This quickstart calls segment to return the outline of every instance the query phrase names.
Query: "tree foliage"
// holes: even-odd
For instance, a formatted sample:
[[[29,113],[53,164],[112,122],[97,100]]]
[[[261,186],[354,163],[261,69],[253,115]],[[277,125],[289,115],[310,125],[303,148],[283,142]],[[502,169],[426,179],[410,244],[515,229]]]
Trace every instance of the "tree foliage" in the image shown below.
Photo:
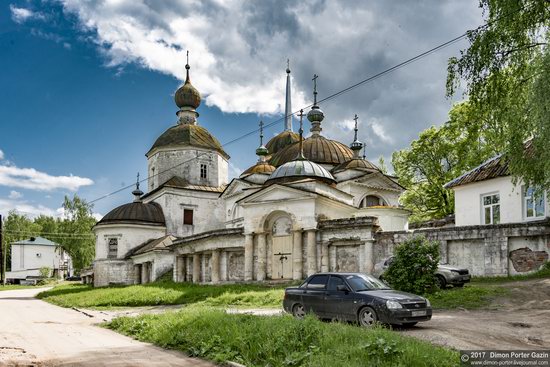
[[[75,194],[72,199],[66,196],[63,204],[64,214],[64,218],[54,218],[50,216],[42,215],[32,219],[24,215],[21,215],[14,211],[10,211],[4,222],[3,235],[3,240],[5,245],[7,269],[10,269],[11,259],[10,245],[14,242],[26,239],[33,236],[41,236],[59,244],[61,248],[71,256],[75,270],[79,270],[91,264],[95,255],[95,241],[91,230],[96,221],[92,214],[92,206]]]
[[[500,148],[497,137],[499,132],[486,125],[486,116],[482,115],[467,102],[454,105],[449,114],[449,121],[439,127],[432,127],[420,133],[419,138],[411,143],[411,147],[395,152],[392,156],[392,164],[399,179],[399,183],[408,190],[401,197],[402,204],[412,212],[410,220],[414,222],[432,219],[440,219],[454,212],[454,195],[452,190],[444,188],[445,184],[470,169],[478,165],[498,152]]]
[[[402,243],[395,248],[394,259],[384,274],[384,280],[388,282],[393,288],[403,291],[419,294],[429,293],[436,288],[436,279],[435,275],[439,264],[439,243],[427,241],[425,237],[417,236]]]
[[[480,6],[483,10],[488,24],[470,32],[468,36],[470,45],[460,56],[449,60],[447,84],[447,92],[449,96],[456,94],[462,81],[466,81],[464,91],[473,107],[488,118],[486,122],[494,130],[499,130],[500,134],[495,136],[510,164],[510,170],[516,179],[521,178],[527,183],[550,189],[550,98],[550,52],[548,48],[550,17],[550,0],[480,0]],[[525,142],[531,138],[531,147],[526,155]]]

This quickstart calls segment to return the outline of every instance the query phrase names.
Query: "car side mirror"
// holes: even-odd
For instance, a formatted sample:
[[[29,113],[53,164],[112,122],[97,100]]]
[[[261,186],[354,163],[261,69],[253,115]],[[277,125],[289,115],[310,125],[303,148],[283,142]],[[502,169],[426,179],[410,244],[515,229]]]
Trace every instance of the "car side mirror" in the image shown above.
[[[345,285],[337,285],[337,291],[339,291],[343,292],[348,293],[350,292],[349,288]]]

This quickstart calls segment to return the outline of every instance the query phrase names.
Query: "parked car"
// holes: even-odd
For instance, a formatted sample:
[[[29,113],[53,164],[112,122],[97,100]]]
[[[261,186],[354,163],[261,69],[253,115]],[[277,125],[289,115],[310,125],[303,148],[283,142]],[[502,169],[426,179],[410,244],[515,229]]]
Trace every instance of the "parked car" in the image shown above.
[[[437,286],[442,289],[447,287],[448,285],[452,285],[456,287],[462,287],[466,283],[470,282],[471,278],[468,269],[454,267],[447,264],[439,264],[436,273]],[[373,274],[380,279],[383,280],[385,272],[395,257],[393,256],[388,258],[376,264],[375,263]]]
[[[412,326],[421,321],[429,321],[432,316],[432,310],[429,300],[414,294],[393,290],[385,283],[370,275],[359,273],[317,273],[307,278],[303,284],[298,287],[286,288],[283,303],[284,310],[298,318],[302,318],[308,313],[312,313],[323,319],[335,319],[345,321],[358,322],[361,326],[370,327],[377,322],[396,325]]]

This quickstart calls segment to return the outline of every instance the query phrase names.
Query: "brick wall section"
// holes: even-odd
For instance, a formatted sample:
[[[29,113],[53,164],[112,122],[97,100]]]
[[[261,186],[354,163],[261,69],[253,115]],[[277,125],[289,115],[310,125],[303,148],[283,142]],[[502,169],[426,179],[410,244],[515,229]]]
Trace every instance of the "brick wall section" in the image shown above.
[[[422,235],[429,239],[440,242],[440,252],[442,261],[454,265],[466,267],[475,275],[508,275],[538,270],[543,263],[548,260],[548,254],[550,250],[550,219],[542,221],[481,226],[448,227],[419,229],[411,231],[379,232],[375,233],[375,257],[378,261],[393,253],[394,246],[416,235]],[[512,259],[510,255],[519,248],[524,250],[518,252]]]

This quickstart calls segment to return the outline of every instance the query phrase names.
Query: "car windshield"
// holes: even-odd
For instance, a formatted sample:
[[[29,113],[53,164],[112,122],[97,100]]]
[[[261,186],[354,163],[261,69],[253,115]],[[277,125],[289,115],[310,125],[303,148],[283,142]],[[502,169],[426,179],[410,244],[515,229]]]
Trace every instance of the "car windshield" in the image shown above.
[[[376,290],[391,289],[386,284],[372,276],[368,275],[349,275],[345,277],[347,281],[355,292],[365,291]]]

